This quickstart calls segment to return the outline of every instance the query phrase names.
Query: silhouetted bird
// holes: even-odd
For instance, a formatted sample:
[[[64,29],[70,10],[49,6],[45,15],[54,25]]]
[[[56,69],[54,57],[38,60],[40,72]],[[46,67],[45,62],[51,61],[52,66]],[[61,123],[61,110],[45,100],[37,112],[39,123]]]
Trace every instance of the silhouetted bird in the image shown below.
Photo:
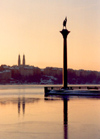
[[[65,27],[66,28],[67,16],[63,22],[63,27]]]

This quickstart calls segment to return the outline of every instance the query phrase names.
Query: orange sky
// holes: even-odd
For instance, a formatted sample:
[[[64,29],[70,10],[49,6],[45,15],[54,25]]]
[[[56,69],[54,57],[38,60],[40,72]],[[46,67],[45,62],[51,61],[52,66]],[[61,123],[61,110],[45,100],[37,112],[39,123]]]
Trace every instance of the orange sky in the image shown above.
[[[17,64],[18,54],[20,54],[22,59],[24,53],[26,57],[26,64],[37,66],[41,68],[45,68],[46,66],[61,67],[63,66],[63,39],[59,31],[62,30],[62,23],[66,15],[68,19],[67,25],[67,29],[72,32],[68,35],[68,68],[78,69],[95,70],[100,71],[100,7],[100,0],[69,0],[71,1],[66,0],[60,1],[62,0],[49,0],[51,1],[43,0],[33,0],[35,1],[29,0],[4,0],[0,2],[0,49],[1,47],[0,54],[0,65],[3,64],[12,65]]]

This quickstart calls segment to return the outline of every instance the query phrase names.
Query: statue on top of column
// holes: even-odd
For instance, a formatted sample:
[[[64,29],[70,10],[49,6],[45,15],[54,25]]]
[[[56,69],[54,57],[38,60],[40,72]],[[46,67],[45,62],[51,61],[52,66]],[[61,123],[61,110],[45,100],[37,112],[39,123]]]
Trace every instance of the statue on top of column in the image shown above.
[[[63,22],[63,29],[65,27],[66,28],[67,16]]]

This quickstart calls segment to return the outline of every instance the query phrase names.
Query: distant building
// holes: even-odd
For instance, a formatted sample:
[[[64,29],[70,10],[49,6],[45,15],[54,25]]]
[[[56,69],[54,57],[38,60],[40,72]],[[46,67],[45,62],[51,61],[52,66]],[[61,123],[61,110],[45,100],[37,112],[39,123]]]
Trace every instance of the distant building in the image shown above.
[[[25,55],[23,55],[23,66],[25,66]]]
[[[18,66],[20,67],[21,66],[21,62],[20,55],[18,55]],[[23,55],[22,65],[25,66],[25,55]]]
[[[18,66],[22,65],[21,64],[20,55],[18,55]]]
[[[7,80],[11,78],[11,70],[3,70],[5,71],[1,71],[0,74],[0,80]]]
[[[25,67],[21,67],[20,70],[20,74],[24,76],[32,76],[33,74],[33,68],[29,67],[31,66],[27,67],[29,66],[23,66]]]
[[[19,54],[18,59],[18,65],[19,71],[22,76],[32,76],[33,75],[33,71],[34,67],[32,66],[25,65],[25,55],[23,55],[22,64],[21,66],[21,62],[19,61],[21,61],[20,56]]]

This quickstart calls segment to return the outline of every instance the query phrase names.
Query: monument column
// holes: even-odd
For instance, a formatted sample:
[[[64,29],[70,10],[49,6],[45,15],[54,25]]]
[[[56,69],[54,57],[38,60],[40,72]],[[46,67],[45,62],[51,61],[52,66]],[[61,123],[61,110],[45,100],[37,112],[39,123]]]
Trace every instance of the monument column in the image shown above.
[[[63,36],[63,43],[64,41],[63,46],[63,88],[67,88],[68,87],[67,84],[68,83],[67,80],[68,76],[67,78],[67,37],[70,32],[71,31],[66,30],[68,29],[64,29],[61,31],[60,32]]]

